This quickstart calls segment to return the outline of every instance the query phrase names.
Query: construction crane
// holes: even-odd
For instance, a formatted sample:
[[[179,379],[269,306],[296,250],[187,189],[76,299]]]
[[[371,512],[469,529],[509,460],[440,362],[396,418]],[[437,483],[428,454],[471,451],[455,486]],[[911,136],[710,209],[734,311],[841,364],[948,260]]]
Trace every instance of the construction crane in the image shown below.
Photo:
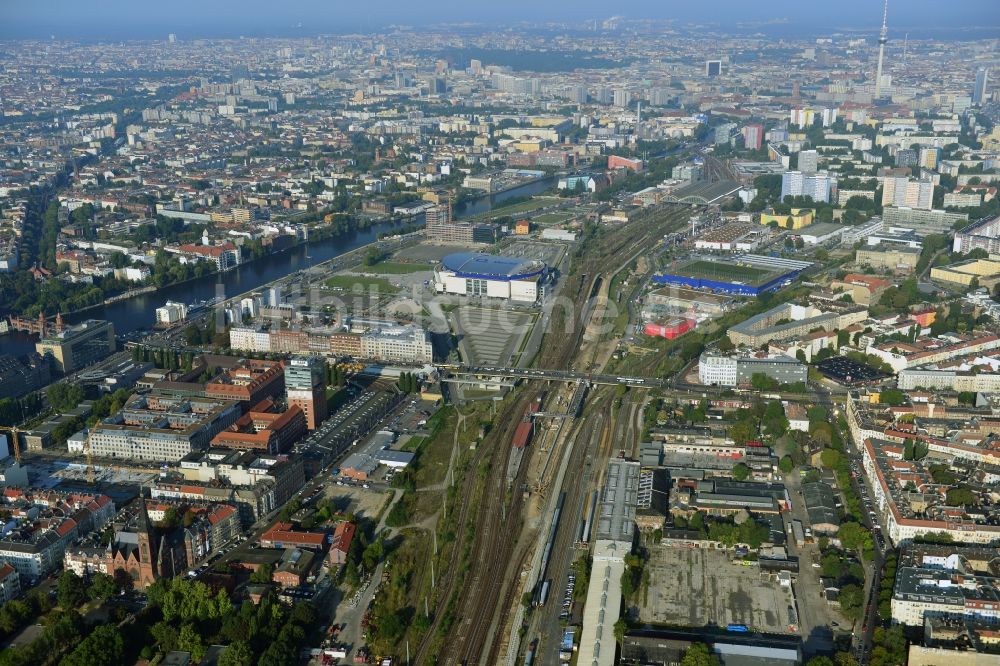
[[[87,433],[85,453],[86,457],[86,477],[88,485],[94,486],[95,482],[95,477],[92,454],[91,443],[91,436],[89,428]]]
[[[12,426],[7,426],[0,428],[0,429],[5,430],[11,433],[11,445],[15,461],[20,465],[20,440],[19,436],[20,430],[16,425]]]

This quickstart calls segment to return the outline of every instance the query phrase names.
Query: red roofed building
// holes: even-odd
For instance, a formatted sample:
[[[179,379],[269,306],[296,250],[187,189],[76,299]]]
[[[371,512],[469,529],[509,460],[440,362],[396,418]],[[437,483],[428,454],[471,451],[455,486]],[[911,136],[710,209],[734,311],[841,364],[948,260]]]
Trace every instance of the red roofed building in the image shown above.
[[[644,161],[640,159],[635,159],[614,155],[608,157],[608,170],[621,169],[627,169],[638,172],[643,171],[645,167]]]
[[[873,303],[877,303],[882,294],[893,283],[883,278],[855,273],[849,273],[841,280],[834,280],[831,284],[831,289],[841,291],[851,295],[854,302],[861,305],[869,305]]]
[[[272,401],[266,401],[256,405],[252,410],[240,418],[231,426],[214,437],[211,442],[211,446],[242,450],[256,450],[271,453],[281,453],[287,451],[291,445],[307,432],[306,416],[300,407],[293,405],[283,412],[277,413],[270,411],[274,406]]]
[[[330,565],[342,565],[346,563],[347,558],[356,530],[354,523],[348,521],[344,521],[337,524],[334,531],[329,556],[329,561]]]
[[[211,380],[205,386],[206,395],[213,398],[229,400],[236,400],[246,403],[246,406],[257,405],[266,399],[278,397],[284,390],[284,370],[281,362],[248,359]]]
[[[262,534],[260,538],[260,546],[267,548],[285,548],[294,547],[321,550],[326,546],[326,534],[321,532],[294,531],[292,523],[278,522]]]
[[[220,245],[201,245],[187,244],[179,246],[168,246],[163,248],[168,252],[199,260],[203,259],[211,261],[216,265],[217,270],[224,271],[234,268],[242,262],[240,248],[231,243],[224,243]]]
[[[20,595],[21,590],[20,583],[20,577],[14,568],[10,564],[4,563],[0,565],[0,604],[4,604]]]

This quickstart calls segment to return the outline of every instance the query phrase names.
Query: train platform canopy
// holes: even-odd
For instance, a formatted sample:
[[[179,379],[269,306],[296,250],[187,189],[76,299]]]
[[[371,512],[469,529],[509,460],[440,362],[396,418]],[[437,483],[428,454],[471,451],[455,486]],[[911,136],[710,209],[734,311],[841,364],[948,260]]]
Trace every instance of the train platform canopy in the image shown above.
[[[670,203],[679,203],[699,205],[711,205],[721,202],[737,193],[742,186],[739,182],[731,180],[723,180],[715,182],[700,181],[678,188],[664,200]]]

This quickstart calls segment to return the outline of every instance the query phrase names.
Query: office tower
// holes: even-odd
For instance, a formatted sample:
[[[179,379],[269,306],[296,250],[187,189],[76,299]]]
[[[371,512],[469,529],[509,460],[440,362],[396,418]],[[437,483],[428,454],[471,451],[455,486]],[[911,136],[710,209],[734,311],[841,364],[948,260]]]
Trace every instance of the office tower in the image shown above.
[[[320,357],[316,356],[292,358],[285,369],[285,387],[288,406],[296,405],[305,413],[308,430],[313,430],[326,419],[329,413],[325,390],[324,369],[325,361]]]
[[[986,92],[988,84],[989,68],[981,68],[977,70],[972,98],[972,103],[975,105],[981,105],[985,103],[986,99]]]
[[[614,105],[618,107],[625,108],[630,105],[631,97],[631,91],[619,89],[614,91]]]
[[[721,75],[722,61],[720,60],[706,60],[705,65],[705,75],[708,77],[716,77]]]
[[[115,351],[116,345],[113,326],[110,322],[90,319],[75,325],[69,326],[43,336],[36,344],[36,352],[43,357],[49,358],[59,372],[67,374],[94,363]]]
[[[267,307],[279,307],[283,302],[282,285],[273,285],[275,286],[268,287],[264,295],[264,302]]]
[[[172,33],[168,34],[168,43],[173,44],[175,44],[177,40],[177,37],[175,33]]]
[[[435,77],[432,82],[432,90],[433,94],[442,94],[446,93],[447,89],[447,84],[445,79],[440,77]]]
[[[798,166],[798,170],[805,174],[814,174],[818,169],[818,154],[816,150],[804,150],[799,152]]]
[[[477,59],[472,59],[470,63],[470,69],[472,74],[476,76],[480,75],[483,70],[482,61]]]
[[[749,124],[741,129],[744,140],[745,147],[749,149],[758,150],[761,148],[763,136],[763,126],[759,124]]]
[[[877,68],[874,92],[874,99],[880,99],[883,93],[882,84],[883,63],[884,55],[884,48],[887,41],[887,8],[888,0],[884,0],[884,4],[883,21],[880,33],[879,42],[879,51]]]

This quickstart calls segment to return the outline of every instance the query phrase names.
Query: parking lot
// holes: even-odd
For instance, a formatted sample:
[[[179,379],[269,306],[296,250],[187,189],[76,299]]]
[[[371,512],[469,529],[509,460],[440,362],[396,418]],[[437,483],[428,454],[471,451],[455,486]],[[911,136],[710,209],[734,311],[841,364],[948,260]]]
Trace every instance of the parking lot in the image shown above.
[[[389,496],[383,490],[369,489],[364,489],[361,483],[341,486],[333,484],[325,485],[325,497],[331,499],[339,512],[346,514],[352,514],[360,518],[373,518],[378,515]]]
[[[478,366],[507,366],[536,318],[532,314],[505,310],[499,310],[462,306],[452,314],[452,324],[459,337],[459,346],[465,362]]]
[[[871,382],[877,382],[890,376],[866,364],[860,363],[844,356],[836,356],[817,362],[817,367],[822,374],[844,385],[858,385]]]
[[[439,262],[441,258],[451,253],[469,251],[468,247],[457,245],[438,245],[426,243],[422,243],[398,250],[394,255],[395,258],[418,263],[426,263],[433,269],[432,263]]]
[[[688,627],[717,626],[724,627],[729,624],[742,624],[756,631],[771,633],[789,633],[788,609],[793,603],[790,591],[779,584],[772,575],[762,573],[756,565],[733,564],[733,552],[708,549],[659,547],[651,549],[649,564],[650,580],[648,592],[640,602],[640,617],[641,621]]]
[[[507,256],[524,257],[538,260],[543,262],[550,268],[558,265],[566,251],[566,246],[561,244],[551,243],[541,243],[533,241],[529,241],[515,240],[502,250],[502,254]]]

